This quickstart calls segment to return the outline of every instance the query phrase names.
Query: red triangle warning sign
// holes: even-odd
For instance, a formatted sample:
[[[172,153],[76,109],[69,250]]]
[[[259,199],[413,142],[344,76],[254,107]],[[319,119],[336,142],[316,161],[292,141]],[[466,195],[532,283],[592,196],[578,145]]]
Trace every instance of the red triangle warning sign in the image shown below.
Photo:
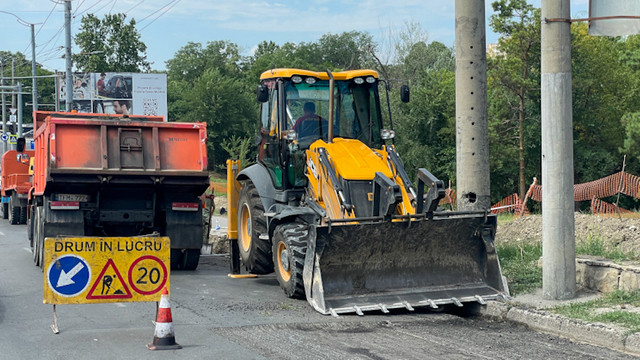
[[[87,299],[128,299],[133,297],[131,292],[123,278],[114,263],[112,259],[109,259],[92,286],[86,298]]]

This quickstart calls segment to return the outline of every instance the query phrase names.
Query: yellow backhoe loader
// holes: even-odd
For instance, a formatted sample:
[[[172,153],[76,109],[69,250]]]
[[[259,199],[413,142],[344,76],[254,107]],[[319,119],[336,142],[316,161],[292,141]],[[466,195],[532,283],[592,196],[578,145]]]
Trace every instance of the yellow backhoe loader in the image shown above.
[[[425,169],[419,170],[415,187],[407,174],[392,142],[395,135],[390,126],[383,127],[379,87],[388,92],[389,86],[372,70],[356,70],[332,73],[292,69],[272,69],[262,74],[256,97],[262,102],[257,163],[243,169],[238,161],[228,161],[229,231],[232,273],[240,274],[241,265],[252,274],[265,274],[274,271],[286,296],[306,299],[316,310],[324,314],[358,313],[375,310],[385,312],[395,308],[413,309],[419,306],[482,304],[487,300],[508,296],[508,290],[501,271],[494,245],[497,218],[486,212],[454,212],[440,210],[437,205],[444,195],[443,183]],[[401,101],[409,102],[409,86],[402,85]]]

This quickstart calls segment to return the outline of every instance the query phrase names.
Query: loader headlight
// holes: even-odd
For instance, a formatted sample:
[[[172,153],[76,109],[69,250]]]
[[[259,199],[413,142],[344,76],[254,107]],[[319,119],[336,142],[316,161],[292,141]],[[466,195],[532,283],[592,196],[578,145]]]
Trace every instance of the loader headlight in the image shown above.
[[[296,83],[301,83],[302,81],[302,77],[297,75],[295,75],[291,77],[292,82],[298,84]]]
[[[385,140],[393,139],[395,137],[395,133],[393,130],[389,129],[382,129],[380,133],[382,139]]]
[[[370,76],[366,78],[366,82],[370,84],[372,84],[376,82],[376,79],[372,76]]]
[[[362,78],[354,78],[354,83],[360,85],[364,83],[366,81]]]
[[[306,83],[310,85],[315,84],[317,80],[316,78],[311,77],[307,77],[305,80]]]

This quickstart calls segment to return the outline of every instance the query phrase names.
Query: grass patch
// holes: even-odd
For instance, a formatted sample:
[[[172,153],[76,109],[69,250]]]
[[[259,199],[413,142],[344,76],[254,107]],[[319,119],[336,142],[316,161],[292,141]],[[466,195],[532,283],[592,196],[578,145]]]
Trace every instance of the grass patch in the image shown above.
[[[597,256],[606,258],[615,262],[633,260],[640,260],[640,256],[633,252],[623,252],[622,250],[614,248],[609,248],[601,236],[589,234],[586,239],[576,244],[576,254],[585,255]]]
[[[525,293],[529,293],[538,288],[542,287],[542,269],[536,265],[542,254],[542,248],[541,244],[505,244],[497,246],[497,250],[503,274],[507,279],[510,291],[512,296]]]
[[[628,306],[640,307],[640,292],[627,292],[618,290],[614,292],[605,294],[598,299],[582,303],[575,303],[557,307],[552,310],[556,313],[568,317],[582,320],[592,322],[613,323],[625,327],[631,332],[640,332],[640,314],[628,311],[614,310],[599,314],[594,311],[598,308],[611,308],[623,305]]]
[[[515,217],[513,213],[500,213],[502,214],[498,214],[497,217],[498,226],[510,223],[514,221]]]

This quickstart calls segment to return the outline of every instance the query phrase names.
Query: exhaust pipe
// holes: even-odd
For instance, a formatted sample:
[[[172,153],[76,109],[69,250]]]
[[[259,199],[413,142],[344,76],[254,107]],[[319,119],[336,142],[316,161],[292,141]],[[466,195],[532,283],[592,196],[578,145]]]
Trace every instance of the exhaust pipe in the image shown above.
[[[335,81],[333,75],[331,71],[327,69],[326,72],[329,78],[329,106],[328,133],[328,137],[327,142],[332,144],[334,135],[333,131],[334,115],[334,98],[333,93],[335,85]]]

